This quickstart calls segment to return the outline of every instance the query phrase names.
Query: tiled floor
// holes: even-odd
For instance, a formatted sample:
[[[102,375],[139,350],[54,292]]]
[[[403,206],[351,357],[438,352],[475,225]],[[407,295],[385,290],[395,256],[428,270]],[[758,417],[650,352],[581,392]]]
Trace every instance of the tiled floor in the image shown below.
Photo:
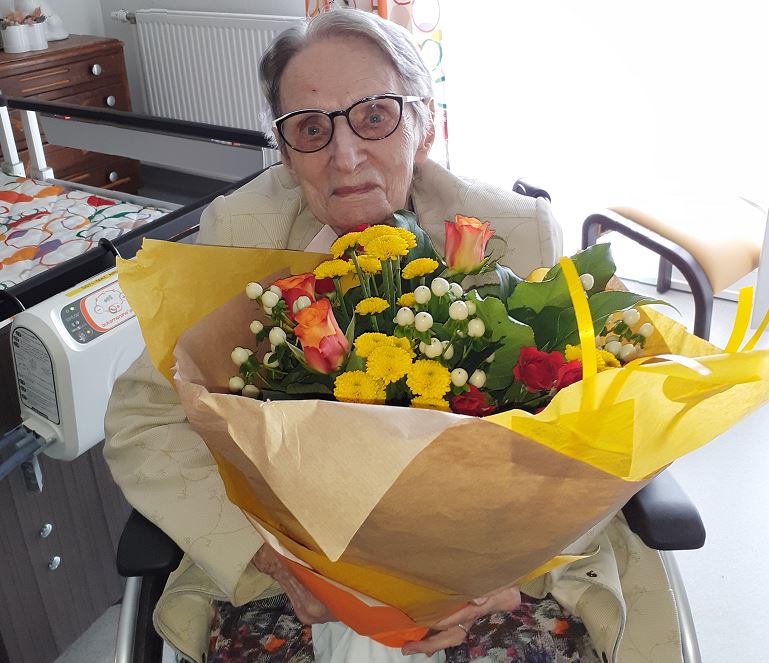
[[[704,663],[722,663],[728,661],[769,661],[763,640],[767,625],[766,596],[769,586],[765,578],[764,552],[769,550],[769,500],[766,487],[769,474],[769,407],[750,416],[710,444],[675,463],[671,471],[698,506],[708,531],[707,543],[702,550],[681,552],[676,555],[686,586],[695,622]],[[113,661],[118,608],[114,607],[108,610],[79,641],[73,645],[56,663],[109,663]],[[716,300],[712,338],[714,343],[723,345],[730,334],[735,303]],[[670,291],[664,297],[680,309],[683,321],[690,321],[692,316],[691,295]],[[628,282],[631,290],[653,293],[653,288]]]

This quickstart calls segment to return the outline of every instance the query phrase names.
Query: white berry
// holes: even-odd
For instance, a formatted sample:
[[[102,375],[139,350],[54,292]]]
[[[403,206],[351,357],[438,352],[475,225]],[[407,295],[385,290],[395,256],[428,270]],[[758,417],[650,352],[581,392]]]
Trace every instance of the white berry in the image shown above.
[[[279,295],[272,291],[266,291],[262,296],[262,305],[266,308],[272,308],[277,304],[280,299]]]
[[[252,353],[253,352],[245,348],[240,347],[236,347],[231,353],[231,357],[236,366],[240,366],[248,360]]]
[[[433,280],[431,284],[431,290],[434,295],[441,297],[445,295],[449,292],[450,286],[449,282],[445,279],[438,277]]]
[[[293,307],[293,312],[295,313],[306,308],[310,306],[312,302],[308,296],[302,295],[294,302]]]
[[[476,311],[476,302],[473,300],[467,300],[466,303],[470,315],[475,315]]]
[[[234,393],[238,393],[245,387],[245,382],[241,376],[235,376],[229,379],[229,388],[230,392]]]
[[[266,314],[271,316],[272,314],[272,307],[270,307],[264,306],[263,309],[265,313]]]
[[[269,288],[269,292],[270,291],[277,295],[279,298],[282,297],[282,292],[281,288],[275,285],[271,285]]]
[[[629,309],[622,314],[622,319],[624,323],[631,327],[639,322],[640,318],[640,313],[635,309]]]
[[[477,338],[483,336],[485,332],[485,323],[480,319],[476,318],[471,320],[468,324],[468,336]]]
[[[414,291],[415,301],[420,304],[426,304],[431,298],[432,294],[430,289],[426,286],[418,286]]]
[[[617,356],[622,348],[622,344],[618,341],[611,341],[606,344],[604,349],[614,355]]]
[[[468,374],[466,370],[462,368],[457,368],[451,371],[451,380],[452,384],[458,387],[462,387],[467,383],[468,379]]]
[[[435,338],[432,338],[429,345],[425,349],[424,354],[429,358],[435,358],[439,356],[443,353],[443,346],[439,339]]]
[[[454,320],[465,320],[469,315],[468,307],[466,303],[458,300],[452,303],[449,308],[449,317]]]
[[[486,381],[486,373],[482,370],[478,369],[473,372],[469,379],[470,384],[480,389],[485,385]]]
[[[636,350],[634,345],[628,343],[622,346],[619,353],[619,359],[626,362],[630,361],[636,357]]]
[[[260,334],[264,330],[264,326],[259,320],[255,320],[251,322],[249,327],[251,332],[256,335]]]
[[[589,273],[587,273],[580,276],[580,280],[584,289],[587,291],[591,290],[594,286],[595,282],[593,275]]]
[[[464,295],[464,291],[462,287],[459,283],[452,282],[450,285],[450,291],[455,298],[458,299]]]
[[[442,355],[444,359],[448,361],[452,359],[454,355],[454,347],[447,341],[442,341],[443,351]]]
[[[427,345],[424,341],[420,341],[419,346],[419,352],[424,355],[428,346]]]
[[[424,332],[430,329],[433,325],[433,319],[429,312],[420,312],[415,315],[414,325],[417,331]]]
[[[250,384],[246,384],[243,388],[241,394],[246,397],[257,398],[261,392],[259,388],[254,385]]]
[[[253,300],[258,299],[262,295],[263,291],[263,287],[259,283],[255,282],[251,282],[247,284],[245,292],[247,297]]]
[[[415,318],[414,313],[411,308],[403,307],[398,310],[395,319],[396,324],[400,326],[409,326],[414,324]]]
[[[269,333],[269,339],[271,344],[276,347],[286,342],[286,332],[282,328],[278,327],[273,327]]]
[[[490,354],[485,360],[487,363],[491,363],[494,361],[495,357],[495,353]]]
[[[642,337],[648,338],[654,334],[654,328],[652,324],[647,322],[645,323],[639,328],[638,332]]]

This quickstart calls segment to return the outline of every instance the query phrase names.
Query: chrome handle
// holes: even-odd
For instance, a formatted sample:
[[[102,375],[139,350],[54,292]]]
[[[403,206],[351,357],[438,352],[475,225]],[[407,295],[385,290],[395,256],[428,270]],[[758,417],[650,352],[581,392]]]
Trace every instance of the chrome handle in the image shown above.
[[[61,557],[57,555],[52,558],[48,564],[48,566],[49,570],[54,571],[58,569],[61,563]]]
[[[119,177],[117,171],[111,171],[108,176],[108,178],[109,182],[113,183],[119,179]]]
[[[116,97],[113,95],[109,95],[105,100],[106,105],[109,107],[114,107],[116,104]]]
[[[100,76],[102,73],[102,66],[99,64],[93,64],[90,70],[93,76]]]
[[[47,538],[51,533],[53,529],[53,525],[51,523],[47,523],[42,526],[39,532],[40,538]]]

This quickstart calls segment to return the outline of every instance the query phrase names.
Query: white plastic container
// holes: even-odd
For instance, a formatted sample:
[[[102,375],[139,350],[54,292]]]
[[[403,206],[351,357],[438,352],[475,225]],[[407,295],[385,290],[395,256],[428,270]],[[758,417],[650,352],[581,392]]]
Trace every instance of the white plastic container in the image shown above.
[[[44,50],[48,48],[48,43],[47,39],[45,21],[24,26],[28,31],[28,38],[29,50],[33,51]]]
[[[30,46],[29,39],[31,35],[30,26],[24,25],[11,25],[2,30],[2,39],[5,52],[10,53],[23,53],[30,50]]]

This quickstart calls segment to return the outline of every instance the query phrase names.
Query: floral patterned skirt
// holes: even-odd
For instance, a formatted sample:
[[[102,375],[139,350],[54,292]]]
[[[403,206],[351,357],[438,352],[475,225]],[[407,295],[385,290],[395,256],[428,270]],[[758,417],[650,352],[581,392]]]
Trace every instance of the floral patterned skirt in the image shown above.
[[[581,620],[569,614],[552,598],[537,599],[523,595],[520,609],[510,613],[495,613],[478,619],[471,628],[466,643],[446,650],[446,663],[601,663]],[[301,625],[284,594],[273,598],[249,603],[237,608],[226,602],[215,602],[207,663],[312,663],[314,659],[310,626]]]

